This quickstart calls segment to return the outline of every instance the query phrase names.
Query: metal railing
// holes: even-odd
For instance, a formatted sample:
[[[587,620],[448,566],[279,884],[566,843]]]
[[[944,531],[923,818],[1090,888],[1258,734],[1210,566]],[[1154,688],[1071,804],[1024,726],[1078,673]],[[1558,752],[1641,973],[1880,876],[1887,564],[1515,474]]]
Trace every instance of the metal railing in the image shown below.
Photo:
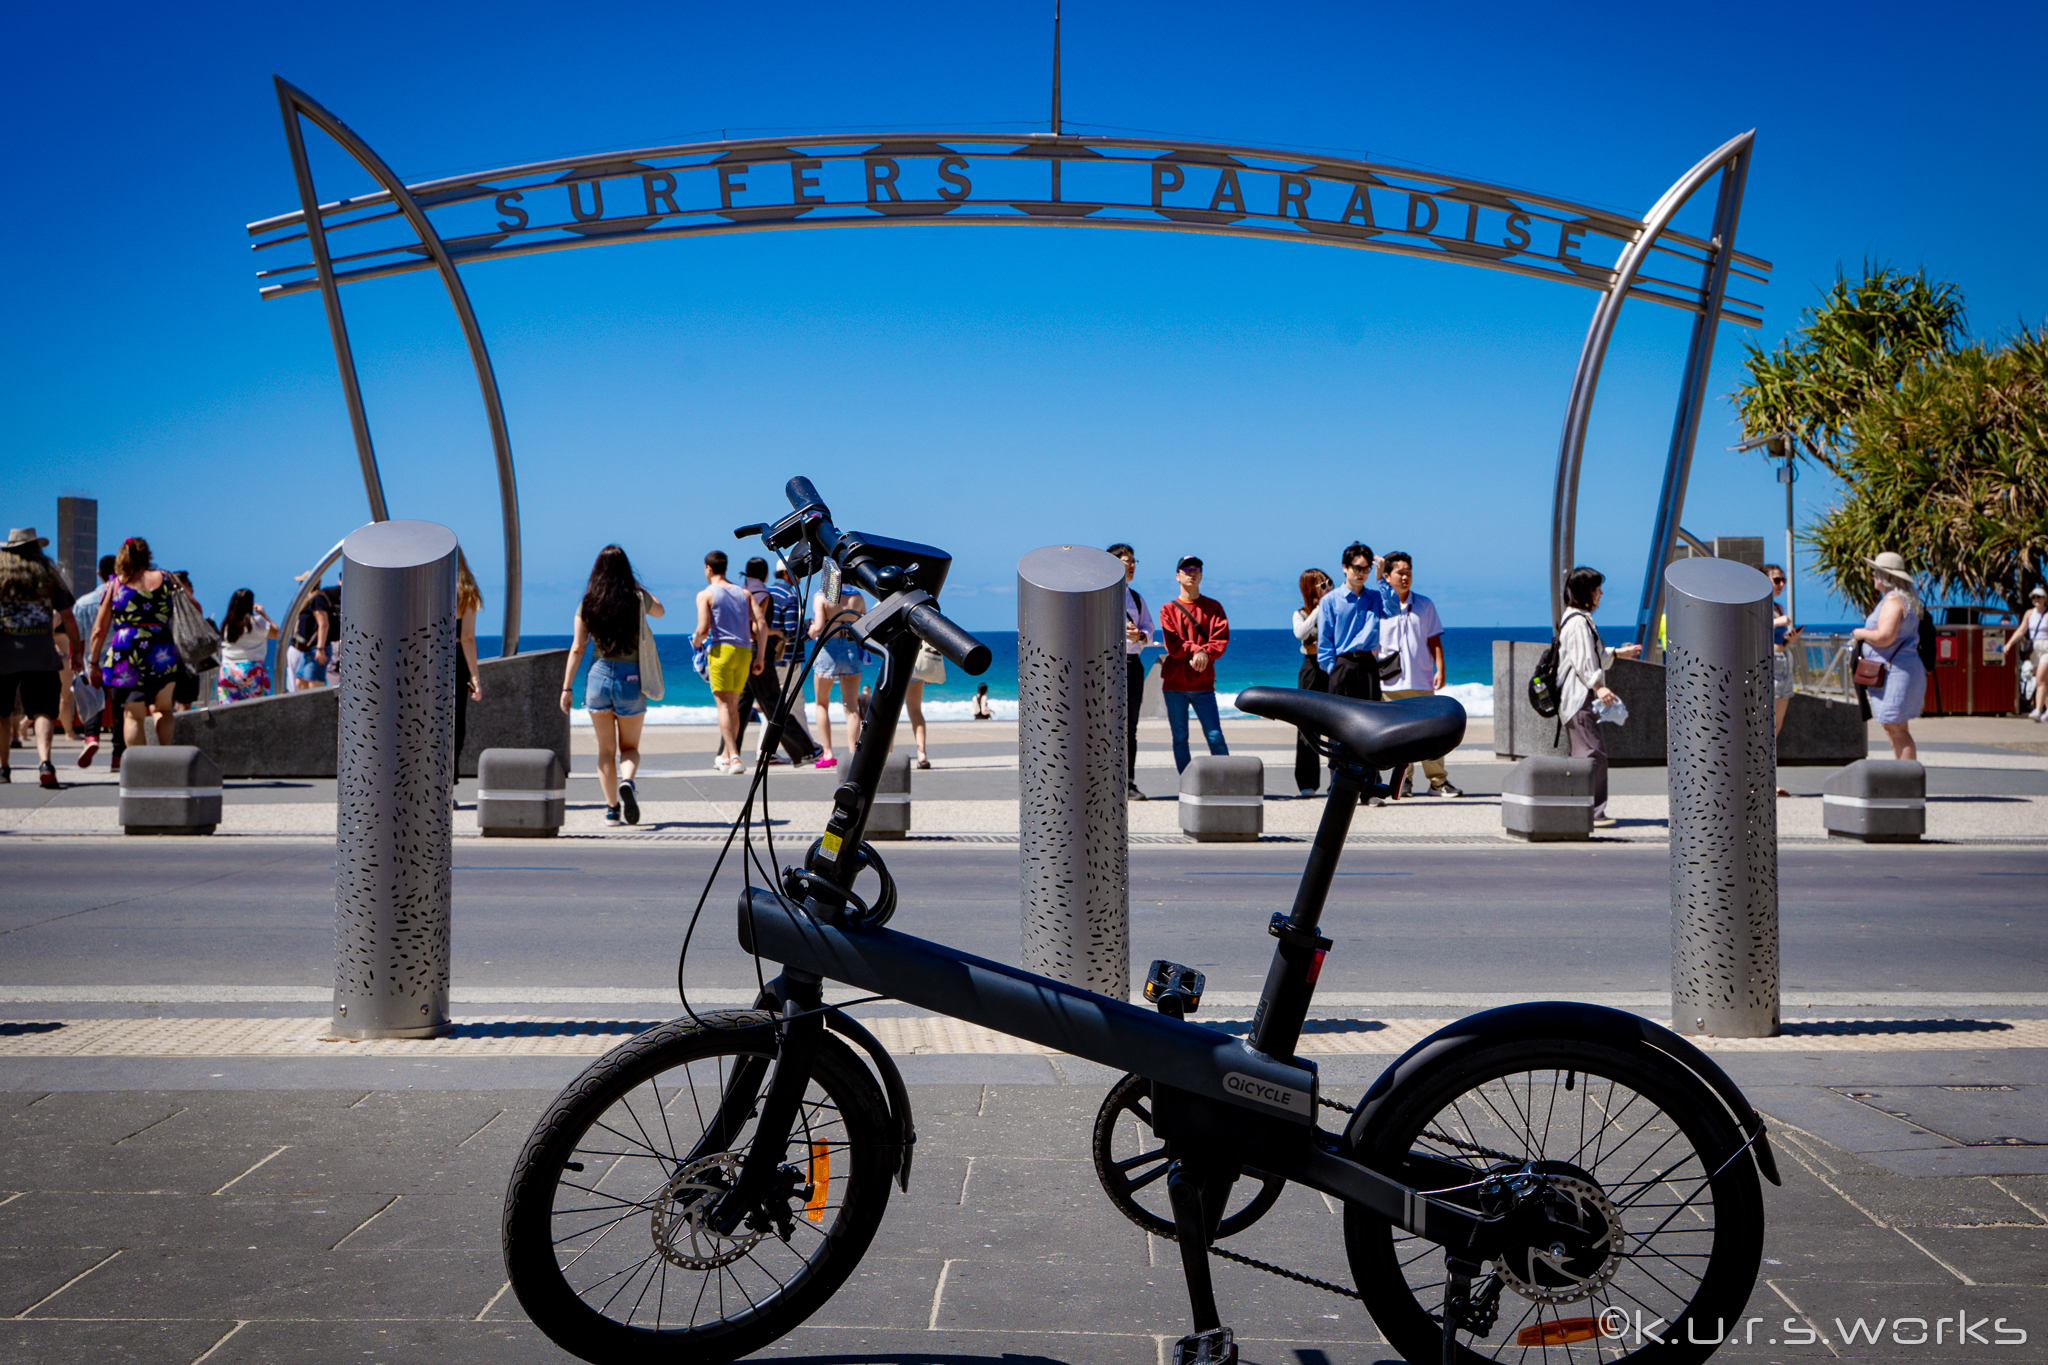
[[[1855,701],[1853,674],[1857,642],[1847,635],[1824,635],[1802,634],[1791,652],[1795,691],[1845,701]]]

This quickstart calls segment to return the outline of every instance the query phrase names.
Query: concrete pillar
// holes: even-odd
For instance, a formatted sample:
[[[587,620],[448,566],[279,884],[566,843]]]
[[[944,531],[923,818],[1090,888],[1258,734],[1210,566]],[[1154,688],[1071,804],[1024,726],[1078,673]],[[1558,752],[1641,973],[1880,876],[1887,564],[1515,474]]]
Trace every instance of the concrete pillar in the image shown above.
[[[340,644],[346,661],[339,687],[336,961],[333,1034],[347,1039],[437,1037],[450,1031],[449,994],[455,637],[456,536],[445,527],[423,521],[385,521],[363,527],[346,538],[342,553],[347,601]]]
[[[1773,735],[1771,586],[1761,572],[1732,560],[1695,558],[1678,561],[1665,570],[1669,648],[1666,656],[1669,757],[1673,1026],[1677,1032],[1728,1037],[1769,1037],[1780,1032],[1775,740]]]
[[[1069,545],[1035,549],[1018,564],[1020,828],[1024,965],[1027,969],[1122,1000],[1129,998],[1129,936],[1124,573],[1122,563],[1099,549]]]

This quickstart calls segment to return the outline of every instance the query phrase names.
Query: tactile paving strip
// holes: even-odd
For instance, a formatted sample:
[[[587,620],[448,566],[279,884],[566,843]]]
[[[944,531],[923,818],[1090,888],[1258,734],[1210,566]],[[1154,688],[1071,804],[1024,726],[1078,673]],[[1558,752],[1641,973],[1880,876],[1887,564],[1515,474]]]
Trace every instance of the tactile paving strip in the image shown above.
[[[626,1038],[657,1025],[657,1020],[602,1020],[512,1016],[464,1021],[443,1038],[355,1041],[327,1039],[325,1018],[152,1018],[0,1021],[0,1056],[99,1057],[261,1056],[265,1057],[418,1056],[599,1056]],[[1790,1052],[1794,1053],[2048,1048],[2048,1020],[1844,1019],[1788,1021],[1781,1037],[1751,1039],[1693,1038],[1706,1051]],[[863,1020],[890,1053],[898,1055],[1048,1055],[1052,1049],[946,1017],[882,1017]],[[1443,1019],[1325,1019],[1308,1021],[1299,1049],[1303,1055],[1397,1055],[1450,1022]],[[1249,1026],[1242,1020],[1209,1021],[1240,1036]]]

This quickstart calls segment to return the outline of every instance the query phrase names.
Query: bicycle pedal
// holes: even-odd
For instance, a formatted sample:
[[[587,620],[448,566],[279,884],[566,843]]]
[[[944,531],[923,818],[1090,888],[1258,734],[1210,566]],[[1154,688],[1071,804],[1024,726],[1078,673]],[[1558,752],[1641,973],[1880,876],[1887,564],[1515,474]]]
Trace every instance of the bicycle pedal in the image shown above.
[[[1154,960],[1151,964],[1143,990],[1144,998],[1177,1017],[1194,1011],[1199,1005],[1206,979],[1203,974],[1183,965],[1163,960]]]
[[[1231,1329],[1220,1327],[1209,1331],[1179,1338],[1175,1346],[1174,1365],[1236,1365],[1238,1354]]]

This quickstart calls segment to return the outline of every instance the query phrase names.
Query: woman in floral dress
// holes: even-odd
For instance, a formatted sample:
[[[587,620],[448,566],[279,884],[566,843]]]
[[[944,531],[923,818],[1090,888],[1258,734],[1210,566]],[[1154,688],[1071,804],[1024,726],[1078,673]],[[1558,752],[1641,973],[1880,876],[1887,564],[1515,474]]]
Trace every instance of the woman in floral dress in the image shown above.
[[[151,548],[141,538],[126,539],[116,556],[115,585],[102,599],[91,639],[89,681],[108,688],[108,705],[121,707],[126,745],[132,747],[145,744],[144,728],[152,711],[156,714],[157,744],[171,744],[174,735],[173,691],[180,660],[171,629],[172,593],[181,590],[175,578],[152,566]]]

